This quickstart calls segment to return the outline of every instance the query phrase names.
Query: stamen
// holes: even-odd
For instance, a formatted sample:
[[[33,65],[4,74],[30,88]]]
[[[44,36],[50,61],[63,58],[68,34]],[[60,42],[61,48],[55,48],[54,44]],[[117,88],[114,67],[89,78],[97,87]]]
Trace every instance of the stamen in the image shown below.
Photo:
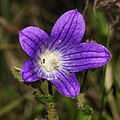
[[[47,74],[52,73],[56,73],[56,70],[60,68],[61,66],[61,54],[58,52],[54,51],[52,52],[48,50],[46,50],[41,56],[41,60],[38,61],[41,66],[43,69]]]
[[[43,63],[45,63],[45,59],[43,59]]]

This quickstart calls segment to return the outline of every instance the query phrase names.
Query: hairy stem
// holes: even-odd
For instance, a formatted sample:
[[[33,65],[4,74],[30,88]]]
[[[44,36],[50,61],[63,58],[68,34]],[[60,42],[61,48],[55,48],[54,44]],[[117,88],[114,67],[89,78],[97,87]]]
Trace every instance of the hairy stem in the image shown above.
[[[48,103],[47,108],[48,113],[47,117],[48,115],[48,120],[55,120],[56,115],[55,104],[53,103]]]

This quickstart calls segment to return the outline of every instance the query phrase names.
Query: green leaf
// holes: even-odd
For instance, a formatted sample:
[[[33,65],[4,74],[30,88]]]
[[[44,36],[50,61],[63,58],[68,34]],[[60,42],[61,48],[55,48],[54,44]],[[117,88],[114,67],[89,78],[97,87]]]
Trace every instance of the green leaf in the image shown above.
[[[88,105],[85,105],[85,106],[78,109],[77,108],[76,114],[76,118],[73,120],[92,120],[93,109]]]
[[[54,102],[53,98],[54,97],[49,94],[45,95],[37,93],[37,92],[36,90],[33,94],[36,100],[41,103],[45,105],[48,105],[46,104]]]
[[[11,70],[15,78],[19,80],[21,82],[23,82],[22,77],[21,79],[20,73],[21,67],[17,66],[15,66],[11,68]]]

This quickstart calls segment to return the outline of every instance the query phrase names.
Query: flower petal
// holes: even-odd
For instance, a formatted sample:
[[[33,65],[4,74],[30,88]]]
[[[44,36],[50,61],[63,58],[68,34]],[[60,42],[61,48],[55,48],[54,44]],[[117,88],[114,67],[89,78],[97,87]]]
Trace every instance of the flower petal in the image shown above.
[[[91,68],[95,68],[100,67],[104,65],[108,62],[110,58],[110,54],[108,50],[103,46],[99,44],[91,42],[87,42],[85,43],[81,43],[81,44],[77,46],[72,49],[68,50],[65,52],[64,53],[62,57],[63,61],[62,59],[62,64],[64,68],[64,69],[69,70],[72,72],[76,72]]]
[[[26,53],[31,57],[35,55],[38,49],[42,52],[43,48],[49,37],[44,31],[37,27],[31,26],[24,28],[23,30],[19,31],[19,39],[21,46]]]
[[[79,94],[80,90],[80,86],[76,77],[75,73],[70,73],[66,71],[59,70],[56,75],[56,79],[50,80],[51,83],[54,84],[54,85],[59,92],[64,95],[68,97],[69,97],[73,98]]]
[[[37,71],[36,73],[35,69],[40,66],[37,65],[34,65],[32,61],[30,60],[29,60],[25,62],[20,73],[22,77],[22,79],[26,82],[33,82],[41,79],[40,78],[39,76],[38,78]]]
[[[82,15],[76,10],[71,10],[66,12],[58,19],[53,27],[52,31],[51,32],[51,38],[52,38],[51,42],[49,46],[50,46],[50,50],[51,48],[55,48],[57,47],[58,49],[62,47],[68,43],[73,42],[71,43],[76,42],[80,42],[83,37],[85,29],[85,22]]]

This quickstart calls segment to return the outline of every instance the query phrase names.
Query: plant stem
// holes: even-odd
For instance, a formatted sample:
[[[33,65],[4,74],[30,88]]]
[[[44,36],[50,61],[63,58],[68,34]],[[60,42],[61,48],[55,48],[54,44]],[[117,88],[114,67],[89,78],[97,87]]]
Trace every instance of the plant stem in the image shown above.
[[[48,112],[47,119],[50,120],[55,120],[56,119],[56,115],[55,104],[54,102],[49,102],[47,105],[47,114]],[[52,88],[52,85],[49,81],[48,84],[48,92],[52,97],[53,93]]]
[[[89,0],[86,0],[85,6],[82,14],[84,15],[82,16],[84,16],[87,9],[88,8]]]
[[[53,103],[48,103],[47,107],[48,115],[47,116],[48,120],[55,120],[56,116],[55,104]]]
[[[99,116],[99,120],[103,119],[102,118],[102,114],[105,104],[105,102],[106,90],[104,86],[105,82],[106,66],[103,67],[103,71],[102,84],[102,94],[101,103],[101,107]],[[110,45],[109,41],[110,37],[111,28],[112,27],[108,26],[108,32],[107,45],[106,45],[108,49],[109,47],[109,43]]]
[[[48,93],[51,95],[53,95],[52,89],[52,85],[49,81],[48,84]]]
[[[105,97],[106,93],[104,85],[105,81],[105,77],[106,67],[104,65],[103,69],[103,73],[102,82],[102,92],[101,105],[99,117],[99,120],[103,119],[102,118],[102,114],[105,104]]]
[[[81,92],[83,92],[86,86],[87,81],[88,82],[87,78],[88,72],[88,70],[85,70],[84,76],[81,88]]]

